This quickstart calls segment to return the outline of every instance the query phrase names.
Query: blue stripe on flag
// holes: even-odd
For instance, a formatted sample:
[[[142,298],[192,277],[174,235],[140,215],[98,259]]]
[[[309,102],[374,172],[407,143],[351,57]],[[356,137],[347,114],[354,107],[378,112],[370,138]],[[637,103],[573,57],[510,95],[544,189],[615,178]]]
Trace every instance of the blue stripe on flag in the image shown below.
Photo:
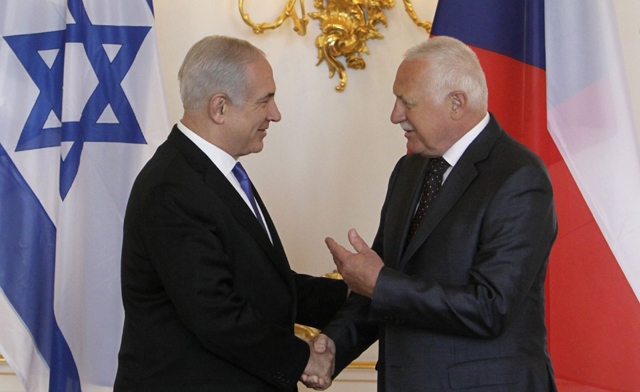
[[[40,353],[50,368],[50,379],[49,392],[63,392],[81,391],[78,371],[70,350],[55,320],[53,301],[56,241],[56,229],[40,202],[26,182],[3,147],[0,144],[0,235],[2,239],[0,243],[0,286],[8,299],[29,330]]]
[[[544,26],[544,0],[484,0],[480,1],[458,0],[439,0],[434,19],[432,34],[451,36],[459,39],[469,45],[502,54],[533,66],[545,69],[544,29],[539,27]]]

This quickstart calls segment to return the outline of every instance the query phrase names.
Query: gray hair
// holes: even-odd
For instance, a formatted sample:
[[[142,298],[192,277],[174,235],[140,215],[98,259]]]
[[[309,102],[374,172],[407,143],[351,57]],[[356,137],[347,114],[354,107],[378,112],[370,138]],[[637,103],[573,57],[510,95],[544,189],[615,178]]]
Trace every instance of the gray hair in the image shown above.
[[[196,111],[204,107],[212,96],[218,93],[225,93],[233,105],[243,105],[246,94],[246,64],[265,58],[264,52],[244,40],[223,36],[208,36],[193,45],[188,52],[178,73],[178,79],[180,83],[180,92],[184,109],[188,111]]]
[[[485,75],[477,56],[468,46],[455,38],[444,36],[431,37],[424,42],[409,49],[404,56],[405,60],[427,59],[430,75],[428,91],[433,100],[444,99],[450,92],[458,90],[465,92],[469,99],[469,107],[473,110],[487,110],[488,100],[488,92]]]

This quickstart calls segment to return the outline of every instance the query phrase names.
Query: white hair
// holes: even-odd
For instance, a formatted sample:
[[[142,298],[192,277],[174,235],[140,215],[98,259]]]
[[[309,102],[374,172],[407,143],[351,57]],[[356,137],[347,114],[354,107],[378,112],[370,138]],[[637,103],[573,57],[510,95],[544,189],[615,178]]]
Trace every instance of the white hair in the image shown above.
[[[477,56],[468,46],[455,38],[444,36],[437,36],[428,39],[424,42],[409,49],[404,56],[405,60],[427,59],[429,69],[429,78],[428,88],[430,96],[435,100],[444,99],[450,92],[458,90],[466,93],[468,97],[470,110],[487,110],[488,102],[488,92],[485,75]]]

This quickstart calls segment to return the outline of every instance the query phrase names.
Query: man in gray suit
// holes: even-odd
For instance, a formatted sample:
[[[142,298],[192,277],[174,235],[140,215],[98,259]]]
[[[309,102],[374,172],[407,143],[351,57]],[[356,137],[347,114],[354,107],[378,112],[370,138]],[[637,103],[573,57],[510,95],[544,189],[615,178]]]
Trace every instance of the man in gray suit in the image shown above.
[[[399,68],[393,88],[397,98],[390,119],[405,131],[409,153],[399,160],[391,176],[378,231],[370,249],[353,229],[348,237],[356,252],[349,251],[328,237],[327,243],[339,271],[354,293],[315,342],[315,350],[336,352],[336,373],[379,338],[378,390],[389,392],[432,391],[555,391],[554,375],[547,347],[547,333],[544,321],[544,284],[549,254],[557,233],[557,226],[550,178],[541,160],[528,149],[510,137],[487,110],[487,89],[484,73],[474,52],[461,42],[450,37],[435,37],[409,50]]]

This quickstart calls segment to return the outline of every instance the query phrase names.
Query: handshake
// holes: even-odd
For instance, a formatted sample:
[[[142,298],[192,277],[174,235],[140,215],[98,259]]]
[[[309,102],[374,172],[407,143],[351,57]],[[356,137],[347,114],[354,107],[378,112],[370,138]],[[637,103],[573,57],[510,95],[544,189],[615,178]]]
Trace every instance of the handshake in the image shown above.
[[[334,372],[335,366],[335,361],[336,347],[333,341],[327,336],[323,334],[319,334],[309,342],[310,348],[310,357],[308,363],[300,379],[306,387],[316,390],[324,390],[330,387],[332,382],[331,376]]]

